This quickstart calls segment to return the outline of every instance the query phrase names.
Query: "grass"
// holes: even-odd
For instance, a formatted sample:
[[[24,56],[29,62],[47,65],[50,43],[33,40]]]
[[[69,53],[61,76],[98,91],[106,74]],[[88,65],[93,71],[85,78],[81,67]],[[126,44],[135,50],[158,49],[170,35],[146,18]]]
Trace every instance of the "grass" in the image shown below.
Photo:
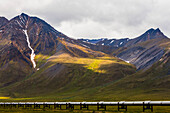
[[[84,68],[94,71],[92,72],[97,72],[102,73],[106,72],[106,70],[102,70],[100,69],[102,66],[116,64],[120,64],[130,66],[134,66],[130,64],[120,60],[114,57],[105,57],[89,58],[80,58],[68,56],[68,54],[62,54],[54,58],[49,59],[49,61],[57,63],[70,64],[74,64],[83,65],[83,67],[86,67]]]
[[[11,98],[9,97],[0,97],[0,100],[9,99]]]
[[[150,86],[155,82],[151,79],[161,75],[155,75],[155,73],[161,73],[166,71],[154,67],[158,72],[153,73],[154,68],[145,73],[141,72],[137,74],[129,75],[123,71],[129,70],[127,67],[134,69],[132,65],[113,57],[84,58],[71,57],[67,54],[60,54],[62,55],[57,55],[49,58],[47,64],[38,71],[28,78],[28,83],[31,82],[31,84],[27,85],[27,80],[22,83],[21,84],[23,88],[20,89],[24,92],[16,92],[20,94],[14,98],[12,97],[4,99],[0,99],[0,101],[33,101],[121,101],[126,100],[124,101],[155,100],[169,100],[170,98],[169,94],[170,90],[166,88],[152,87]],[[96,111],[96,107],[91,107],[90,110],[56,110],[48,109],[44,111],[41,109],[37,110],[19,109],[0,109],[0,112],[10,112],[19,113],[17,112],[24,113],[29,113],[34,112],[39,113],[50,112],[48,113],[55,112],[63,113],[67,112],[78,113],[88,112],[93,113],[91,112],[102,113],[117,112],[117,107],[108,107],[106,111]],[[63,72],[60,76],[61,78],[55,78],[51,81],[49,80],[48,75],[43,73],[49,69],[58,64],[61,64],[67,67],[67,73]],[[170,107],[154,107],[154,112],[160,113],[165,112],[170,112]],[[142,107],[128,107],[128,112],[142,112]],[[126,76],[119,79],[113,79],[109,81],[111,78],[118,74],[125,75],[120,73],[121,70]],[[57,87],[59,81],[62,83],[66,82],[63,86]],[[50,85],[47,84],[43,86],[45,82],[50,83]],[[30,87],[26,87],[24,91],[24,85]],[[43,82],[39,82],[41,78]],[[161,84],[162,79],[159,79]],[[49,70],[50,73],[53,70]],[[119,69],[118,72],[115,70]],[[45,76],[47,78],[42,78]],[[146,85],[141,85],[141,84],[145,84]],[[34,78],[36,78],[34,82]],[[146,81],[145,83],[142,81]],[[19,87],[15,87],[16,89]],[[37,96],[35,92],[37,92]]]
[[[119,101],[124,100],[128,101],[128,100],[132,101],[139,100],[166,100],[170,99],[169,92],[170,92],[167,88],[151,87],[152,83],[160,83],[157,81],[153,81],[152,78],[155,77],[152,69],[144,74],[142,72],[138,72],[138,74],[131,75],[131,73],[126,73],[132,69],[133,71],[130,72],[135,72],[133,65],[130,64],[113,57],[84,58],[71,57],[67,54],[61,54],[50,57],[48,60],[48,63],[38,71],[31,76],[25,81],[24,81],[15,87],[10,89],[17,89],[17,92],[14,90],[15,98],[11,98],[2,101]],[[58,74],[61,76],[50,78],[54,73],[59,72],[58,67],[53,70],[48,70],[56,65],[60,65],[60,64],[64,65],[65,69]],[[57,85],[60,84],[61,86]],[[30,87],[23,87],[28,86]],[[157,70],[160,71],[160,69]],[[163,73],[162,72],[157,73]]]
[[[33,101],[40,100],[38,101],[60,100],[81,100],[88,99],[89,95],[90,96],[89,100],[93,100],[94,96],[91,96],[95,94],[94,90],[95,91],[99,91],[101,87],[103,88],[109,83],[113,83],[120,79],[121,78],[135,72],[135,70],[134,66],[130,64],[118,59],[114,57],[104,57],[88,58],[72,57],[65,53],[61,53],[63,54],[59,54],[51,56],[51,57],[43,55],[42,54],[36,55],[36,61],[40,62],[39,65],[42,61],[47,63],[43,66],[39,68],[41,69],[37,71],[31,75],[26,77],[23,81],[18,82],[14,84],[4,88],[4,94],[8,94],[8,96],[12,98],[7,100],[12,101]],[[4,96],[5,95],[0,95],[0,96]],[[99,98],[96,99],[99,100]]]
[[[80,46],[76,44],[70,43],[63,40],[63,41],[60,42],[64,45],[65,45],[65,46],[69,52],[71,52],[74,56],[81,57],[79,56],[86,57],[92,57],[90,58],[95,57],[97,56],[95,55],[99,56],[97,55],[103,56],[107,56],[107,55],[103,53],[98,51],[94,51],[90,49],[86,48],[82,46]]]
[[[48,55],[44,55],[40,53],[36,55],[35,58],[37,64],[37,68],[38,67],[45,63],[50,56]]]
[[[126,100],[124,101],[153,100],[169,100],[170,98],[169,94],[170,90],[165,87],[154,87],[152,83],[158,83],[162,84],[161,79],[151,79],[162,75],[156,75],[156,73],[161,73],[166,71],[156,68],[156,66],[144,73],[142,71],[135,74],[135,70],[134,66],[130,64],[118,59],[114,57],[105,57],[89,58],[85,58],[71,57],[70,55],[63,53],[51,56],[47,60],[47,56],[41,56],[37,57],[37,60],[44,58],[46,59],[47,62],[46,65],[29,77],[24,81],[12,86],[7,88],[7,89],[15,95],[15,97],[11,96],[10,95],[11,99],[1,100],[2,101],[119,101]],[[169,80],[168,77],[166,80],[162,80],[166,83]],[[63,70],[60,70],[61,66]],[[154,71],[155,68],[158,71]]]

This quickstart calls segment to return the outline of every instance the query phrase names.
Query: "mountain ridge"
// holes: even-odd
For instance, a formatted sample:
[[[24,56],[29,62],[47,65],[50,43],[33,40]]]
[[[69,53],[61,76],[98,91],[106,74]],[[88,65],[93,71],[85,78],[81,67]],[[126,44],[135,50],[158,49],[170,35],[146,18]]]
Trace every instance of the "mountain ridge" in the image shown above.
[[[159,85],[162,89],[169,80],[169,61],[170,39],[165,36],[159,29],[150,29],[138,37],[131,39],[126,38],[124,39],[102,39],[98,41],[93,40],[95,43],[88,42],[87,40],[73,39],[56,30],[46,22],[36,17],[31,17],[23,13],[20,15],[13,18],[7,23],[0,27],[0,45],[0,96],[8,96],[12,98],[24,98],[29,97],[35,99],[40,97],[40,100],[46,99],[45,96],[49,99],[56,99],[60,100],[65,99],[70,99],[89,100],[87,99],[96,100],[93,97],[97,96],[96,99],[102,99],[107,100],[111,98],[116,100],[116,97],[112,94],[124,96],[119,99],[125,99],[129,97],[129,92],[127,95],[122,93],[124,90],[128,90],[134,95],[135,91],[140,90],[141,94],[143,94],[143,87],[147,87],[149,83],[151,92],[159,96],[157,92],[152,92],[152,87],[160,91]],[[36,67],[34,69],[31,59],[32,49],[34,50]],[[101,97],[105,90],[108,95],[106,98]],[[164,87],[168,91],[164,90],[167,94],[169,90],[168,87]],[[160,84],[150,82],[154,80]],[[135,89],[138,85],[141,89]],[[30,47],[27,45],[30,41]],[[150,95],[147,99],[152,98]],[[158,76],[154,74],[158,72]],[[147,98],[146,94],[143,98]],[[78,97],[77,94],[81,94]],[[165,99],[163,96],[161,99]]]
[[[92,44],[89,42],[87,42],[91,40],[83,39],[79,39],[78,41],[90,47],[92,48],[90,49],[101,51],[115,56],[123,60],[133,64],[137,67],[138,70],[144,69],[148,69],[152,64],[156,62],[162,57],[165,52],[163,47],[159,46],[161,44],[159,43],[169,42],[170,39],[162,33],[160,29],[159,28],[155,29],[152,28],[148,30],[141,35],[135,38],[131,39],[127,38],[123,39],[99,39],[98,43]],[[149,54],[144,54],[145,52],[147,53],[151,53],[150,57],[146,56]],[[157,51],[156,53],[153,51]],[[143,56],[142,54],[143,52]],[[143,60],[140,60],[141,59]]]
[[[96,52],[86,48],[82,48],[81,46],[76,46],[76,43],[74,43],[74,39],[72,39],[54,29],[51,25],[48,24],[44,21],[36,17],[30,17],[23,13],[22,14],[11,19],[7,24],[0,28],[2,31],[0,34],[0,78],[3,78],[3,81],[1,81],[0,87],[7,86],[14,83],[19,81],[25,77],[39,70],[39,68],[43,66],[45,61],[47,57],[53,55],[57,52],[61,52],[70,54],[72,56],[83,57],[87,57],[104,56],[105,54],[100,52]],[[32,54],[32,49],[31,51],[30,46],[34,50],[35,58],[35,62],[37,65],[35,69],[34,67],[31,56]],[[36,59],[36,56],[40,56],[38,55],[46,56],[48,56],[43,58],[45,59],[44,60],[40,61]],[[8,79],[7,72],[10,76],[11,74],[11,79]],[[16,71],[20,69],[21,69],[21,74]],[[28,43],[31,43],[29,48]],[[27,71],[22,71],[22,70],[26,70]]]

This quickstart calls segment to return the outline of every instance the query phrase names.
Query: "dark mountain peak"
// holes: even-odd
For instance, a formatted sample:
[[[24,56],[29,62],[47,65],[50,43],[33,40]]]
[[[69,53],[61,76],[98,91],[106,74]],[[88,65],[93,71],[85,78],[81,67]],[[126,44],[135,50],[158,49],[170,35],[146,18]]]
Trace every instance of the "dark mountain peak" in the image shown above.
[[[154,30],[153,34],[155,38],[167,38],[169,37],[165,36],[163,32],[158,28],[155,30]]]
[[[155,30],[160,31],[160,29],[158,28]]]
[[[154,31],[156,29],[151,28],[150,29],[145,32],[145,33],[149,33]]]
[[[3,17],[0,17],[0,28],[5,25],[9,22],[7,18]]]
[[[153,28],[151,28],[144,33],[138,37],[133,39],[129,41],[130,42],[125,45],[128,46],[129,46],[137,44],[143,42],[154,39],[164,39],[169,37],[167,37],[162,33],[164,32],[160,32],[162,31],[158,28],[156,29]]]
[[[155,32],[162,33],[160,29],[158,27],[155,31]]]
[[[27,20],[29,16],[27,14],[23,13],[20,15],[19,16],[21,20],[21,17],[25,19],[26,20]]]
[[[136,39],[139,39],[143,41],[146,41],[151,39],[160,38],[167,38],[161,31],[159,28],[155,29],[152,28],[150,29],[143,34]]]
[[[155,29],[152,28],[148,30],[143,34],[146,35],[151,34],[149,35],[154,34],[155,36],[155,33],[159,33],[163,34],[159,28]]]
[[[0,20],[7,20],[8,22],[8,19],[2,16],[0,16]]]
[[[17,30],[26,29],[26,26],[28,26],[28,19],[30,18],[27,14],[23,13],[19,15],[11,19],[10,19],[9,23],[6,27],[6,29],[10,30],[11,32],[15,32]]]
[[[21,53],[26,52],[24,53],[29,53],[30,49],[28,47],[26,39],[27,35],[29,38],[30,44],[34,49],[35,53],[39,53],[40,52],[44,54],[48,54],[52,52],[56,47],[55,47],[58,41],[56,40],[60,37],[61,38],[68,38],[67,36],[60,32],[56,30],[49,24],[43,20],[37,17],[28,16],[27,14],[23,13],[11,19],[8,24],[4,26],[2,30],[0,32],[0,36],[2,33],[2,38],[11,40],[15,47],[17,47],[17,49],[22,50]]]
[[[155,32],[162,33],[160,29],[159,28],[155,29],[152,28],[148,30],[143,34],[147,33],[148,35],[148,33],[151,34]]]
[[[24,13],[21,13],[21,16],[27,16],[28,18],[28,15]]]

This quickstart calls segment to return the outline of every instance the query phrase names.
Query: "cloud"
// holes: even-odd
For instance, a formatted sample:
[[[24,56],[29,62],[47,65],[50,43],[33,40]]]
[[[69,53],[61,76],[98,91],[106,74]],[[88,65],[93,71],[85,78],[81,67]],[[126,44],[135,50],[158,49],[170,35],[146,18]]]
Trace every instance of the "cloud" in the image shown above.
[[[57,29],[65,34],[74,38],[83,38],[81,37],[90,38],[101,38],[99,37],[117,38],[129,37],[131,38],[135,37],[141,34],[151,27],[155,28],[159,27],[167,36],[170,36],[170,25],[169,27],[170,21],[169,22],[170,14],[170,10],[169,6],[170,2],[166,0],[89,0],[91,1],[83,0],[0,0],[1,4],[0,5],[0,12],[1,16],[5,16],[6,17],[11,18],[23,12],[28,13],[26,14],[33,15],[39,17],[43,19]]]

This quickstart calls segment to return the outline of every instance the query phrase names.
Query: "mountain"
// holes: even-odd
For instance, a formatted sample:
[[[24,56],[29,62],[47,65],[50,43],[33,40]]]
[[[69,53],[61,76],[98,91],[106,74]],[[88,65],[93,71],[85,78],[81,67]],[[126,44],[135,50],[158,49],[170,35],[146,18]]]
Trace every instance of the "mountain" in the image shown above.
[[[101,51],[105,53],[113,55],[129,63],[131,63],[135,65],[138,70],[147,69],[150,67],[162,57],[165,53],[165,48],[159,45],[163,44],[161,43],[169,42],[170,39],[163,34],[160,30],[159,28],[155,29],[152,28],[150,29],[140,36],[133,39],[126,38],[122,39],[100,39],[95,43],[91,43],[91,41],[86,39],[82,40],[83,39],[78,39],[79,43],[83,43],[83,45],[88,46],[90,49],[98,51]]]
[[[143,42],[154,39],[167,39],[167,37],[161,32],[159,28],[155,29],[152,28],[150,29],[140,36],[129,41],[125,46],[126,47],[137,44]]]
[[[103,38],[99,39],[85,39],[81,38],[83,39],[78,39],[78,40],[88,43],[88,42],[94,44],[95,44],[100,41],[104,39]]]
[[[3,21],[0,34],[0,96],[3,95],[13,97],[33,96],[37,96],[43,94],[51,95],[49,93],[61,91],[61,89],[69,88],[74,88],[78,90],[89,87],[95,87],[106,83],[112,81],[118,80],[135,72],[135,67],[131,64],[126,63],[117,58],[111,56],[99,51],[95,51],[82,44],[76,41],[78,40],[72,39],[60,32],[56,30],[50,25],[41,19],[36,17],[32,17],[23,13],[15,17],[8,21]]]
[[[104,53],[98,52],[96,52],[87,48],[82,47],[73,42],[75,40],[68,37],[60,32],[56,30],[50,25],[44,21],[36,17],[31,17],[23,13],[20,15],[15,17],[8,21],[7,19],[3,18],[0,19],[1,23],[0,34],[0,66],[1,68],[0,73],[1,81],[0,87],[6,86],[15,82],[19,81],[28,75],[35,72],[36,70],[40,68],[43,63],[42,63],[36,59],[38,61],[35,61],[34,57],[37,58],[37,56],[46,56],[48,57],[55,54],[60,53],[66,53],[70,55],[70,56],[83,57],[91,57],[104,56]],[[21,71],[16,71],[19,70]]]
[[[129,99],[133,100],[154,99],[154,100],[158,99],[165,100],[169,99],[169,90],[170,60],[170,39],[165,36],[159,29],[150,29],[140,36],[133,39],[126,38],[122,39],[93,39],[95,40],[81,39],[75,40],[58,31],[46,22],[37,17],[32,17],[23,13],[9,20],[4,17],[0,17],[0,92],[0,96],[4,96],[12,98],[8,101],[15,101],[19,100],[28,101],[63,101],[106,100],[125,100]]]
[[[170,41],[170,39],[165,36],[159,29],[150,29],[140,36],[129,41],[124,47],[117,51],[116,56],[135,65],[136,66],[138,70],[145,69],[147,69],[153,65],[151,64],[153,64],[161,59],[161,58],[165,53],[166,52],[165,48],[160,45],[162,44]]]
[[[90,39],[92,40],[88,39],[77,39],[86,43],[92,43],[90,44],[105,46],[103,45],[107,46],[118,47],[123,47],[129,40],[129,38],[119,39],[111,39],[104,38],[100,39]]]
[[[8,19],[7,19],[4,17],[0,17],[0,28],[7,24],[8,23]]]

